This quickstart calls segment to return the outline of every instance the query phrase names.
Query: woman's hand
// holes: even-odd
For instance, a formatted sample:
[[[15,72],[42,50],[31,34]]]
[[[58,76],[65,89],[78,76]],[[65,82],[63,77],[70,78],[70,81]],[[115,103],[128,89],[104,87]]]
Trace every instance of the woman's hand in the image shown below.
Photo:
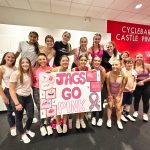
[[[18,105],[15,105],[17,111],[22,111],[23,108],[21,104],[16,104]]]
[[[8,105],[9,103],[9,101],[7,97],[4,97],[2,98],[5,104]]]
[[[142,86],[144,85],[144,82],[143,81],[139,81],[137,84],[137,85]]]

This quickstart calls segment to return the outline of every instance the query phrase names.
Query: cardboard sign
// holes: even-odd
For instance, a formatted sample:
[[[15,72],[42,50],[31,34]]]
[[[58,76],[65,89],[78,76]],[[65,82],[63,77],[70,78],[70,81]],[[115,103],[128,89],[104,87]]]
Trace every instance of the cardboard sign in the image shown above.
[[[80,71],[76,72],[65,72],[53,73],[55,72],[49,73],[41,73],[39,76],[40,101],[41,117],[42,118],[44,118],[57,115],[70,114],[83,112],[96,111],[100,111],[101,109],[101,88],[100,75],[100,71],[94,72],[90,71],[84,72],[86,71]]]

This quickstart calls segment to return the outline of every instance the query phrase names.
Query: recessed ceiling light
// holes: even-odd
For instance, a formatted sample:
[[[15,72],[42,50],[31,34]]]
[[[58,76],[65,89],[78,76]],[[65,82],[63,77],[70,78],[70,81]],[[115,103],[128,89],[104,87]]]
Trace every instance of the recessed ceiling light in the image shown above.
[[[142,3],[138,4],[134,7],[137,9],[141,8],[143,5]]]

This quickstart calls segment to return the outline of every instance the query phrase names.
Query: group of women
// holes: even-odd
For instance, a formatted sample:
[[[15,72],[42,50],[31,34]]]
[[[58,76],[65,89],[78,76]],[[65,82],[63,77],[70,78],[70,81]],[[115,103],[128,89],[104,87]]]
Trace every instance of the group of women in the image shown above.
[[[149,75],[150,69],[150,65],[145,63],[142,54],[138,53],[133,60],[128,52],[119,53],[115,45],[112,41],[107,44],[107,50],[104,50],[104,46],[100,44],[101,36],[98,32],[93,37],[93,45],[89,48],[87,48],[88,40],[86,37],[81,37],[79,47],[72,49],[69,42],[71,35],[69,32],[65,31],[62,36],[62,40],[54,42],[54,38],[50,35],[45,36],[45,45],[41,47],[38,43],[38,32],[29,32],[29,41],[20,42],[18,50],[15,54],[11,52],[5,53],[2,59],[0,69],[0,94],[7,108],[7,115],[10,128],[10,132],[12,136],[16,136],[16,127],[21,137],[22,141],[28,144],[35,135],[35,133],[29,129],[31,127],[34,115],[34,101],[39,113],[40,131],[42,136],[54,134],[51,124],[52,118],[40,119],[40,105],[39,82],[39,74],[42,72],[55,72],[78,71],[100,71],[101,77],[101,103],[102,107],[105,99],[107,99],[108,104],[107,109],[107,127],[111,128],[112,124],[111,116],[113,107],[114,105],[116,109],[117,123],[118,129],[124,129],[121,120],[128,122],[128,120],[135,121],[138,116],[139,103],[142,98],[143,104],[143,120],[148,122],[148,116],[150,92],[150,79]],[[53,116],[56,120],[56,131],[59,133],[67,133],[68,129],[68,118],[72,117],[72,115],[63,115],[63,125],[62,123],[61,116]],[[102,126],[103,122],[103,107],[102,110],[98,112],[91,112],[92,116],[91,121],[92,126]],[[86,128],[85,117],[85,113],[82,112],[75,115],[76,120],[75,129]],[[69,55],[74,55],[74,60],[71,70],[68,70],[69,60]],[[22,122],[24,109],[26,110],[27,120],[24,128]],[[134,111],[133,115],[130,115],[130,105],[131,107],[133,96],[134,98]],[[21,54],[19,66],[15,67],[16,58]],[[5,88],[2,87],[2,80],[5,84]],[[33,90],[33,96],[31,94]],[[15,117],[13,114],[15,111]]]

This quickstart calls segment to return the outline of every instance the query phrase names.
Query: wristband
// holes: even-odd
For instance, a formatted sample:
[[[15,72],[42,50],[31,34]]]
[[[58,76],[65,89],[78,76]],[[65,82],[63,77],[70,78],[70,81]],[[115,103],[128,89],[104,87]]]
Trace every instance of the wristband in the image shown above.
[[[17,104],[14,105],[17,106],[21,104],[19,103]]]

